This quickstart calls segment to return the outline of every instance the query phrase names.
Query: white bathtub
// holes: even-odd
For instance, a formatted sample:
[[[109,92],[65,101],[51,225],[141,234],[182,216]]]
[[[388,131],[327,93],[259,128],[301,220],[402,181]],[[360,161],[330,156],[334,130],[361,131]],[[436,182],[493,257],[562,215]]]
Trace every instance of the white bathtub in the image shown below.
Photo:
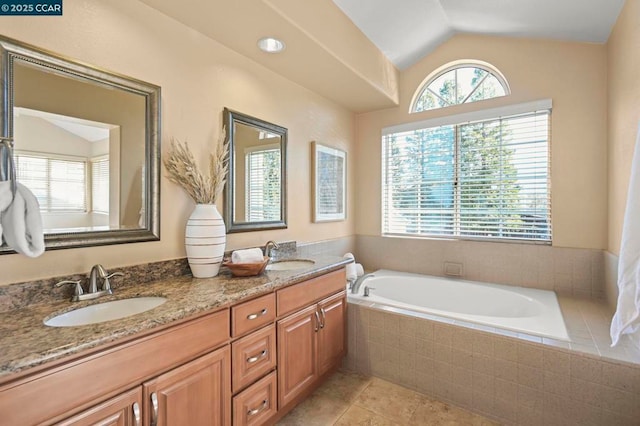
[[[373,276],[364,281],[357,295],[349,295],[349,300],[376,305],[382,308],[389,306],[415,312],[421,312],[543,337],[569,341],[568,335],[555,293],[551,291],[477,282],[458,279],[421,275],[387,270],[377,270]],[[369,297],[363,297],[364,286],[371,288]]]

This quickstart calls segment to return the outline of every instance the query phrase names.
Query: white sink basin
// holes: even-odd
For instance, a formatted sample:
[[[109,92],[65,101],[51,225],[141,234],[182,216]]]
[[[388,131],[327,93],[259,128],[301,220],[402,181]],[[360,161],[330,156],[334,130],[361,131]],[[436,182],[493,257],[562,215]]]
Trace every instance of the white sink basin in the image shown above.
[[[45,325],[53,327],[71,327],[92,324],[109,321],[122,318],[144,312],[152,309],[165,303],[166,299],[162,297],[138,297],[101,303],[81,308],[61,314],[44,321]]]
[[[273,271],[280,271],[302,269],[310,266],[316,263],[312,260],[300,259],[296,259],[292,260],[288,260],[276,261],[268,265],[266,269]]]

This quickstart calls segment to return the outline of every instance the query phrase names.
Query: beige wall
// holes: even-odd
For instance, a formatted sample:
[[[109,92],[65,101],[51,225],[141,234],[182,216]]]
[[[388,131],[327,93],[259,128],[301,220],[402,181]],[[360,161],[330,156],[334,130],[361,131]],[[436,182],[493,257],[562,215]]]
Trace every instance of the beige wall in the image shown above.
[[[552,126],[552,212],[553,242],[554,246],[584,248],[605,248],[607,235],[606,104],[606,46],[599,45],[481,36],[456,35],[417,64],[401,74],[400,107],[357,115],[356,177],[358,202],[356,233],[364,235],[380,235],[381,199],[379,187],[381,180],[381,129],[391,125],[479,109],[548,98],[553,99]],[[476,59],[491,63],[503,73],[510,85],[513,94],[507,97],[414,114],[407,114],[413,94],[428,74],[445,63],[461,59]]]
[[[619,254],[624,212],[626,204],[631,165],[640,117],[640,27],[639,23],[640,9],[640,0],[627,0],[607,43],[608,63],[608,189],[609,196],[608,205],[608,241],[607,250],[615,254]]]
[[[310,206],[309,144],[314,139],[353,153],[355,135],[353,113],[291,82],[137,1],[117,0],[106,2],[98,0],[75,0],[65,4],[64,16],[44,20],[39,17],[5,17],[0,20],[2,34],[108,69],[162,86],[162,138],[165,148],[171,135],[188,142],[205,167],[205,158],[220,131],[223,107],[227,107],[287,127],[289,132],[288,157],[289,227],[285,230],[254,232],[228,235],[228,249],[262,244],[269,239],[311,241],[352,235],[354,230],[353,198],[347,203],[350,209],[344,222],[312,224]],[[31,259],[16,254],[0,256],[0,284],[79,272],[87,272],[94,263],[102,263],[108,270],[120,266],[184,257],[184,226],[194,204],[182,190],[167,180],[163,169],[161,202],[162,206],[161,241],[90,248],[49,251],[39,258]],[[348,194],[354,194],[353,176],[348,176]],[[222,210],[222,196],[217,207]]]

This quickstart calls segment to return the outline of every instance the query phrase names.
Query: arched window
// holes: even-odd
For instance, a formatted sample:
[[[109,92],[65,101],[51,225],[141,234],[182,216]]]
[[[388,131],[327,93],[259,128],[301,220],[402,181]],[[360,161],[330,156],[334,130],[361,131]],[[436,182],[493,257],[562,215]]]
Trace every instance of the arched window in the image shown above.
[[[477,61],[456,61],[438,69],[429,75],[414,96],[411,106],[410,113],[418,112],[478,101],[508,95],[510,91],[507,82],[500,72],[489,64]]]

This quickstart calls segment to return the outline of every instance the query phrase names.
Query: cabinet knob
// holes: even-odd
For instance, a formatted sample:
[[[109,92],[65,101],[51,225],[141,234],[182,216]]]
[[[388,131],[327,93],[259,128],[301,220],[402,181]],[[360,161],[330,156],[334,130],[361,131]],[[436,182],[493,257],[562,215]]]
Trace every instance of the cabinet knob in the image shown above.
[[[267,399],[263,400],[263,401],[261,406],[257,408],[248,410],[247,412],[247,416],[253,416],[257,414],[267,408],[268,404],[268,400]]]
[[[265,315],[268,312],[266,308],[264,310],[263,308],[260,312],[249,314],[247,317],[248,320],[254,320],[260,317]]]
[[[141,424],[141,414],[139,404],[135,401],[132,406],[132,410],[134,419],[134,422],[135,426],[140,426]]]
[[[151,426],[156,426],[158,421],[158,402],[157,393],[153,392],[150,397],[152,406],[151,409]]]

